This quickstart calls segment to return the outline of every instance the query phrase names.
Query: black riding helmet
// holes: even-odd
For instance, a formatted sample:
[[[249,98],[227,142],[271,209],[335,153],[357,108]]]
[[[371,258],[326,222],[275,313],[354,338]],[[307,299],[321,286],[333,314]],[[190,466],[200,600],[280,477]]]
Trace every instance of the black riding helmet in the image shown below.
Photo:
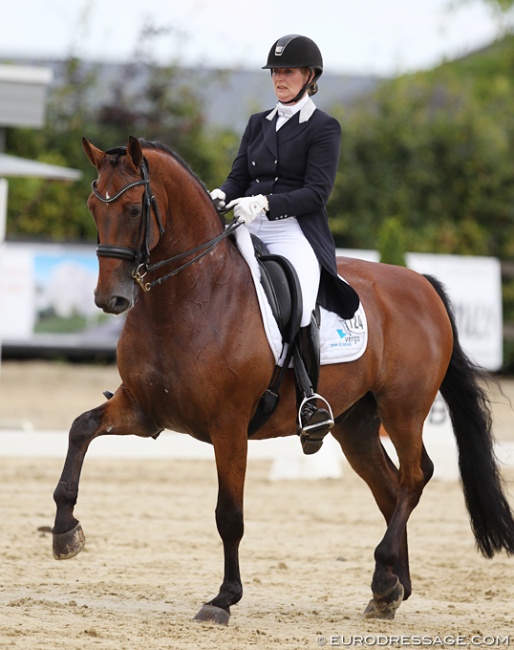
[[[314,41],[308,37],[296,34],[290,34],[280,38],[274,43],[269,52],[267,63],[263,68],[272,70],[275,68],[308,68],[314,72],[314,76],[311,80],[307,82],[295,98],[288,103],[293,103],[298,101],[303,95],[308,88],[311,95],[317,92],[317,82],[323,71],[323,61],[321,53],[318,47]]]

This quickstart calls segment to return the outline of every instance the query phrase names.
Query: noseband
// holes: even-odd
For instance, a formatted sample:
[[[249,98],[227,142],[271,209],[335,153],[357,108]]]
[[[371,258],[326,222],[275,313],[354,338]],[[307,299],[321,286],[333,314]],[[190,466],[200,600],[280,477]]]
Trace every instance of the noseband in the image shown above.
[[[113,203],[127,191],[138,186],[144,186],[142,213],[143,217],[142,226],[143,230],[141,246],[137,249],[107,244],[98,244],[96,250],[97,256],[119,259],[134,262],[132,277],[146,293],[153,287],[160,284],[186,268],[205,255],[223,239],[229,235],[241,224],[234,220],[220,235],[194,248],[172,257],[154,264],[150,264],[150,250],[149,245],[151,212],[153,208],[161,236],[165,232],[160,215],[156,199],[151,190],[149,176],[147,158],[143,158],[140,168],[142,179],[128,184],[111,197],[107,193],[105,197],[98,192],[96,180],[92,182],[91,188],[93,195],[105,204]],[[155,271],[168,264],[181,260],[187,256],[196,253],[200,253],[166,275],[151,282],[144,282],[144,278],[148,272]],[[118,147],[104,152],[108,154],[126,154],[126,147]]]

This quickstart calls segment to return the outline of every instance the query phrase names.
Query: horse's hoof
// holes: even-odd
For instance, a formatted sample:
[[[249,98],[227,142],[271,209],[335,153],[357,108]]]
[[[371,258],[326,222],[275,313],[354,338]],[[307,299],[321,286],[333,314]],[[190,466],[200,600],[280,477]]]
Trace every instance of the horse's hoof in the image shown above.
[[[383,596],[379,597],[374,597],[368,604],[363,613],[363,617],[369,619],[373,618],[387,620],[393,620],[395,616],[395,613],[403,600],[404,594],[404,589],[399,579],[392,589]]]
[[[193,619],[193,621],[204,623],[204,622],[213,623],[220,625],[228,625],[230,617],[230,613],[223,609],[215,606],[214,605],[204,604],[200,610]]]
[[[58,534],[53,533],[53,557],[58,560],[69,559],[74,557],[79,554],[84,547],[85,543],[85,535],[79,522],[75,527],[66,533]]]

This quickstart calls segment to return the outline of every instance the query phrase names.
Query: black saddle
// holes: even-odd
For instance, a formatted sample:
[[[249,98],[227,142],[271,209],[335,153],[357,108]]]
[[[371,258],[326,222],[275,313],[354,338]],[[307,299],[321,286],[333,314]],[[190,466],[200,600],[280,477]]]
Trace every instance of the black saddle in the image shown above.
[[[291,343],[299,329],[302,313],[301,290],[296,272],[288,260],[282,256],[267,254],[257,257],[261,272],[261,284],[268,299],[272,313],[276,320],[281,334],[285,343]]]
[[[261,284],[268,299],[272,313],[277,323],[284,342],[288,344],[292,343],[300,327],[302,315],[302,296],[301,287],[295,269],[287,259],[280,255],[270,254],[266,244],[253,233],[251,237],[255,253],[261,272]]]
[[[249,425],[249,435],[253,434],[261,427],[274,411],[279,399],[278,391],[293,352],[293,344],[300,327],[302,312],[302,304],[301,289],[295,269],[287,259],[279,255],[270,254],[262,241],[252,234],[253,243],[261,274],[261,284],[268,299],[272,313],[275,318],[285,346],[287,350],[281,366],[276,366],[270,385],[262,397],[255,413]]]

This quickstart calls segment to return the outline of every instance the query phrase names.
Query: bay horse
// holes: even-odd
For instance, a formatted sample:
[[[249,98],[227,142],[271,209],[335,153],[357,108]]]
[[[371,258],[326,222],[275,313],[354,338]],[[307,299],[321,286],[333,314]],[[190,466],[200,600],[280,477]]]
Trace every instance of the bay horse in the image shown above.
[[[54,493],[56,513],[53,535],[53,557],[63,559],[75,556],[84,546],[84,532],[74,515],[81,469],[90,442],[102,435],[156,437],[164,428],[187,434],[213,446],[218,479],[218,494],[215,516],[224,551],[224,576],[218,595],[201,607],[194,620],[228,624],[231,606],[243,597],[238,552],[243,533],[243,496],[247,461],[248,425],[275,369],[275,362],[266,337],[250,271],[230,234],[235,225],[226,227],[203,184],[177,155],[160,143],[148,143],[130,136],[127,145],[104,152],[83,138],[83,150],[98,173],[87,203],[98,230],[99,277],[95,292],[96,305],[112,315],[128,312],[117,348],[117,363],[122,383],[108,401],[74,419],[63,471]],[[362,357],[352,362],[322,366],[318,388],[332,406],[336,423],[332,432],[353,469],[367,483],[386,522],[386,532],[376,548],[371,600],[363,612],[366,618],[394,618],[397,607],[411,594],[407,540],[407,522],[434,470],[421,438],[424,422],[439,389],[448,407],[459,451],[460,474],[472,529],[479,549],[487,558],[502,550],[514,554],[514,518],[504,492],[493,450],[490,407],[482,382],[482,371],[471,363],[460,346],[451,306],[440,282],[405,268],[347,258],[338,259],[339,273],[357,290],[369,322],[368,346]],[[276,411],[254,436],[257,440],[296,434],[296,394],[293,370],[287,370]],[[378,435],[382,424],[398,452],[398,468],[388,457]]]

